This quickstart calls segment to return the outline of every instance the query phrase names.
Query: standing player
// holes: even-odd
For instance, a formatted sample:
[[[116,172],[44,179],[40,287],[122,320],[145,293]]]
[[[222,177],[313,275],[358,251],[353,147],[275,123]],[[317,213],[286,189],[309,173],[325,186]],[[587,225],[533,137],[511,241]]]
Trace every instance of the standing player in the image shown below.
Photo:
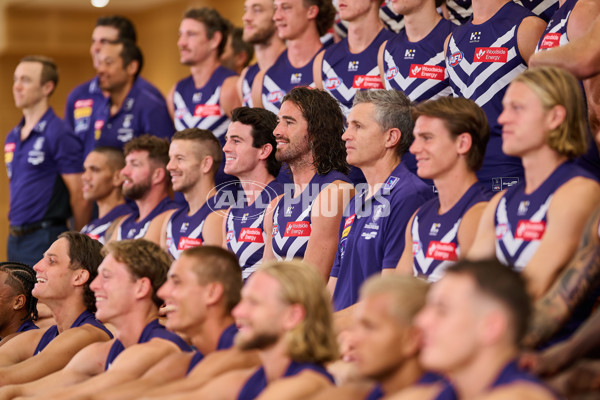
[[[405,247],[404,230],[414,211],[422,204],[433,196],[431,189],[401,163],[401,159],[413,140],[413,123],[410,99],[398,91],[371,90],[358,92],[348,119],[348,128],[342,137],[346,145],[346,162],[361,169],[365,176],[367,183],[348,204],[339,227],[339,244],[331,272],[328,287],[333,294],[334,310],[339,311],[349,308],[357,302],[359,286],[371,275],[393,271]],[[343,314],[349,314],[350,310],[346,310]],[[337,313],[336,319],[342,314]]]
[[[337,3],[342,20],[348,21],[348,33],[347,37],[318,54],[314,61],[313,72],[316,87],[325,90],[338,100],[345,117],[348,116],[356,92],[360,89],[384,89],[377,71],[376,54],[382,42],[395,36],[385,28],[379,16],[379,10],[383,0],[358,0],[348,1],[344,0]]]
[[[418,164],[417,172],[420,177],[433,180],[438,193],[437,197],[422,205],[412,217],[406,228],[405,248],[397,267],[398,272],[424,277],[431,281],[439,280],[447,267],[457,261],[459,257],[467,254],[474,240],[482,212],[491,196],[491,192],[482,184],[477,182],[476,171],[481,167],[489,134],[489,128],[485,112],[471,100],[447,97],[420,103],[412,113],[416,119],[414,133],[415,138],[410,150],[416,157]]]
[[[468,255],[468,259],[483,259],[495,256],[505,264],[522,271],[527,278],[530,292],[536,300],[544,294],[575,253],[586,222],[600,199],[600,188],[587,172],[573,165],[571,159],[583,153],[587,144],[581,90],[575,78],[567,72],[554,68],[538,68],[519,75],[509,87],[503,101],[504,110],[498,119],[503,128],[503,149],[505,153],[520,158],[525,170],[525,180],[492,198],[482,216],[475,241]]]
[[[252,99],[254,107],[262,107],[277,114],[282,104],[283,97],[293,88],[299,86],[312,86],[314,81],[313,72],[313,59],[322,47],[320,38],[332,25],[335,14],[335,10],[330,0],[274,0],[275,12],[273,19],[277,28],[278,36],[287,43],[287,48],[268,70],[259,72],[254,81],[252,89]]]
[[[244,14],[242,18],[244,26],[243,33],[243,40],[253,45],[256,59],[256,63],[252,64],[241,73],[238,86],[239,96],[243,106],[252,107],[252,87],[254,79],[260,70],[266,70],[271,67],[286,47],[284,41],[278,36],[276,27],[273,18],[275,10],[273,4],[273,0],[246,0],[244,7]]]
[[[299,87],[294,89],[284,97],[279,115],[279,122],[274,132],[277,143],[276,159],[288,163],[293,175],[293,190],[286,190],[273,211],[266,214],[264,226],[267,233],[272,231],[272,238],[265,243],[263,260],[271,259],[288,260],[300,258],[318,268],[324,280],[328,280],[338,244],[338,230],[343,211],[354,192],[352,186],[348,183],[346,153],[341,136],[343,132],[343,116],[336,100],[327,93],[321,90]]]
[[[83,196],[87,200],[96,202],[98,209],[98,217],[85,225],[81,232],[99,241],[104,244],[106,236],[110,237],[112,233],[111,227],[117,219],[134,211],[133,206],[126,203],[122,193],[123,178],[120,171],[125,167],[125,159],[123,153],[120,149],[109,147],[97,147],[88,154],[84,162],[84,172],[82,176],[83,188]]]
[[[487,147],[483,165],[478,174],[479,180],[494,191],[500,191],[523,180],[523,168],[518,158],[506,155],[502,150],[502,127],[497,121],[502,109],[502,99],[510,82],[527,68],[527,63],[545,27],[545,22],[523,7],[510,0],[476,0],[473,4],[473,19],[456,29],[446,41],[444,48],[451,87],[455,97],[464,97],[475,101],[485,111],[490,127],[490,139]]]
[[[264,230],[264,217],[270,203],[283,193],[283,186],[275,180],[281,166],[275,155],[276,142],[273,132],[277,125],[277,117],[266,109],[241,107],[235,110],[226,137],[226,143],[223,149],[226,159],[225,172],[239,178],[244,194],[242,201],[237,203],[229,209],[225,221],[226,247],[238,257],[242,271],[242,275],[245,281],[262,261],[265,242],[270,239],[270,232]]]

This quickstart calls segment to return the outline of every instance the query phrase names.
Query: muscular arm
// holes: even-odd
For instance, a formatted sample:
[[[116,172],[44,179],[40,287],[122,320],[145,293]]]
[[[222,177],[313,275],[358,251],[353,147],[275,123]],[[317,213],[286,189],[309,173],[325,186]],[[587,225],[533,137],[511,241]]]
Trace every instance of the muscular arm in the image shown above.
[[[0,350],[0,371],[5,367],[13,365],[32,357],[36,347],[40,340],[45,330],[41,329],[37,330],[33,330],[25,332],[12,339],[10,346],[3,346]],[[2,382],[0,377],[0,386]]]
[[[325,51],[326,50],[323,50],[316,56],[313,62],[313,78],[315,86],[318,89],[323,89],[322,65],[322,64]]]
[[[271,201],[265,213],[263,225],[265,236],[265,245],[263,251],[263,255],[262,262],[264,262],[276,259],[273,253],[272,241],[273,239],[272,231],[273,227],[273,217],[275,209],[278,203],[282,196],[280,196]]]
[[[295,376],[280,379],[269,384],[257,398],[259,400],[278,400],[284,398],[290,400],[303,400],[312,395],[324,389],[332,386],[332,383],[322,375],[312,371],[304,371]]]
[[[91,203],[83,198],[81,175],[79,172],[74,174],[62,174],[61,176],[69,192],[71,209],[73,214],[74,222],[73,230],[79,231],[90,221],[92,208]]]
[[[468,253],[472,246],[476,236],[478,226],[488,202],[481,202],[472,206],[463,216],[458,230],[457,237],[461,255],[462,258]]]
[[[496,234],[494,216],[497,206],[504,192],[502,192],[495,195],[488,203],[481,216],[474,242],[468,252],[466,252],[466,258],[470,260],[482,260],[491,258],[495,256],[495,242]]]
[[[304,257],[304,261],[313,265],[317,268],[326,282],[329,278],[337,248],[339,239],[339,227],[343,212],[347,204],[354,195],[354,190],[351,185],[340,181],[336,181],[329,185],[318,195],[313,204],[311,212],[311,231]]]
[[[550,287],[560,272],[573,257],[584,231],[585,225],[597,204],[600,203],[600,186],[592,180],[578,177],[570,180],[559,188],[555,193],[548,208],[546,228],[538,248],[522,272],[528,280],[528,288],[534,299],[539,299]],[[572,207],[573,199],[577,199],[576,207]]]
[[[225,217],[227,212],[223,210],[219,210],[213,212],[208,215],[205,221],[202,234],[204,239],[204,244],[207,245],[222,246],[224,242],[223,228],[225,221]]]
[[[63,332],[53,339],[43,351],[35,356],[9,367],[0,368],[0,385],[29,382],[41,378],[66,366],[73,356],[82,349],[92,343],[109,340],[108,335],[104,331],[90,325],[83,326],[69,329]]]
[[[417,210],[412,216],[407,225],[405,229],[405,244],[403,252],[401,257],[396,267],[396,272],[403,275],[413,275],[414,271],[414,259],[412,249],[412,244],[413,242],[411,229]]]
[[[170,90],[165,100],[166,100],[167,108],[170,116],[173,121],[174,121],[174,111],[175,113],[174,99],[173,101],[176,86],[174,85]]]
[[[236,75],[226,78],[221,87],[220,104],[227,116],[231,118],[232,113],[234,109],[241,106],[241,101],[238,95],[237,88],[239,76]]]
[[[550,338],[566,321],[572,312],[593,287],[593,283],[600,279],[600,242],[598,232],[598,227],[600,219],[600,208],[597,208],[587,225],[579,247],[573,259],[562,272],[545,295],[535,303],[533,318],[523,343],[527,347],[532,348]],[[596,330],[595,340],[600,340]]]
[[[531,16],[523,19],[517,31],[517,40],[519,52],[524,61],[529,65],[529,59],[534,52],[537,44],[546,27],[546,22],[535,16]]]
[[[385,87],[386,77],[385,79],[384,57],[384,53],[387,42],[387,40],[383,42],[379,48],[377,58],[378,68],[380,76],[381,81],[384,86],[382,87]]]
[[[262,88],[264,79],[265,71],[261,69],[257,74],[253,82],[251,94],[252,98],[252,103],[254,107],[264,108],[262,101]]]

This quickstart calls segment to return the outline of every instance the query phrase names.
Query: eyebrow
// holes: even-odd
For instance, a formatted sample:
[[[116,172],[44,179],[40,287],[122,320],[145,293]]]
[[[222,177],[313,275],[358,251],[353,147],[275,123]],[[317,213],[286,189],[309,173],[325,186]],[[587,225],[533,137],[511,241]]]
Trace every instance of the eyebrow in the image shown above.
[[[285,115],[280,118],[281,119],[289,121],[296,122],[296,119],[290,116],[287,116]]]

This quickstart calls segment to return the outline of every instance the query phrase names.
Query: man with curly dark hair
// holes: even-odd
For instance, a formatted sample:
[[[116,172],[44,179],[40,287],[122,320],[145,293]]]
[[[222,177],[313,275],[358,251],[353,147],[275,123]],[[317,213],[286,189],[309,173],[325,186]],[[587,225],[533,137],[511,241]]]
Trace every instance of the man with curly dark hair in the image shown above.
[[[293,176],[293,184],[286,185],[284,194],[272,211],[267,211],[264,224],[266,232],[272,232],[272,239],[266,242],[263,259],[289,260],[293,258],[301,258],[317,267],[325,280],[328,279],[338,242],[337,230],[344,209],[353,194],[353,189],[346,174],[348,170],[345,147],[341,137],[344,130],[342,113],[336,100],[325,91],[303,87],[297,87],[284,97],[278,117],[279,121],[274,133],[277,143],[276,156],[277,160],[287,163]]]

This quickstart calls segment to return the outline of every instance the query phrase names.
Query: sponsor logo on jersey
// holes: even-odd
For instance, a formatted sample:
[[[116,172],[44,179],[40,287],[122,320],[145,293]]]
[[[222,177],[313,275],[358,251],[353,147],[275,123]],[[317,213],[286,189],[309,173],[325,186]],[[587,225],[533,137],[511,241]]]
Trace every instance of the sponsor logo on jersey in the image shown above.
[[[508,232],[508,228],[507,224],[501,223],[496,226],[496,238],[499,240]]]
[[[104,121],[102,120],[96,120],[94,124],[94,133],[95,139],[96,141],[100,139],[102,131],[104,125]]]
[[[412,64],[410,68],[409,77],[413,78],[424,79],[430,79],[443,81],[445,74],[445,68],[437,65],[432,66],[430,65]]]
[[[414,58],[416,54],[416,50],[414,49],[407,49],[405,50],[404,59],[414,59]]]
[[[528,210],[530,203],[528,200],[524,200],[520,202],[518,208],[517,215],[522,216],[526,214]]]
[[[353,215],[347,218],[346,219],[344,224],[344,228],[348,227],[348,226],[352,225],[356,217],[356,214],[353,214]]]
[[[350,71],[357,71],[359,67],[359,61],[351,61],[348,63],[348,67],[347,70]]]
[[[464,57],[463,53],[460,51],[459,51],[450,55],[450,56],[447,61],[449,66],[451,67],[455,67],[461,62]]]
[[[394,78],[398,73],[398,70],[396,66],[389,68],[386,72],[385,78],[388,80],[390,80]]]
[[[184,118],[187,112],[187,109],[185,108],[179,108],[174,111],[174,116],[176,119],[180,119]]]
[[[78,100],[74,103],[74,119],[85,118],[91,116],[93,104],[93,99],[82,99]]]
[[[220,106],[217,104],[197,104],[194,110],[194,116],[197,117],[203,117],[218,116],[222,115],[221,112]]]
[[[264,243],[262,232],[262,229],[258,228],[246,227],[242,228],[238,241],[241,242]]]
[[[439,232],[440,226],[441,228],[441,223],[432,223],[432,225],[429,232],[429,236],[436,236]]]
[[[349,226],[345,228],[344,229],[341,236],[342,239],[347,237],[352,227],[353,226]]]
[[[420,243],[417,241],[413,241],[412,248],[412,252],[413,256],[417,254],[421,249]]]
[[[8,163],[12,162],[14,156],[14,152],[16,148],[16,143],[12,142],[10,143],[6,143],[4,147],[5,157],[5,163]]]
[[[302,79],[302,73],[292,73],[290,77],[290,83],[293,84],[297,84],[301,83]]]
[[[229,243],[234,237],[234,232],[233,230],[229,230],[227,233],[226,238],[226,243]]]
[[[340,86],[341,82],[339,78],[337,77],[331,77],[333,78],[328,78],[325,84],[325,88],[328,90],[333,90]]]
[[[399,182],[400,178],[394,176],[390,176],[387,181],[386,181],[383,189],[387,191],[389,191],[394,188],[397,183]]]
[[[267,96],[267,101],[271,103],[275,103],[280,102],[283,97],[284,97],[284,93],[281,91],[272,91],[274,92],[269,92],[269,94]]]
[[[201,101],[202,97],[202,92],[197,92],[193,94],[192,98],[192,102],[195,103],[199,103]]]
[[[426,255],[427,258],[431,258],[436,260],[447,261],[457,261],[458,259],[456,251],[456,244],[452,243],[447,243],[436,241],[431,241],[429,244]]]
[[[311,231],[311,227],[309,221],[292,221],[287,223],[285,230],[284,237],[305,237],[310,236]]]
[[[93,239],[98,240],[100,239],[100,235],[91,233],[86,233],[87,236]]]
[[[274,237],[278,232],[278,226],[279,225],[275,224],[272,229],[272,236]]]
[[[469,41],[470,43],[479,42],[481,37],[481,32],[478,32],[476,31],[471,33]]]
[[[506,63],[508,54],[508,48],[502,47],[479,47],[475,49],[474,58],[474,62],[497,62]]]
[[[178,244],[178,250],[183,250],[199,246],[201,246],[203,242],[200,238],[181,237]]]
[[[546,225],[544,221],[519,220],[515,234],[515,239],[521,239],[527,241],[539,240],[543,237],[545,230]]]
[[[359,89],[383,89],[385,88],[381,80],[379,75],[355,75],[354,78],[352,88]]]
[[[561,33],[556,32],[552,32],[544,35],[542,41],[540,45],[540,49],[550,49],[548,48],[558,47],[560,44]]]

